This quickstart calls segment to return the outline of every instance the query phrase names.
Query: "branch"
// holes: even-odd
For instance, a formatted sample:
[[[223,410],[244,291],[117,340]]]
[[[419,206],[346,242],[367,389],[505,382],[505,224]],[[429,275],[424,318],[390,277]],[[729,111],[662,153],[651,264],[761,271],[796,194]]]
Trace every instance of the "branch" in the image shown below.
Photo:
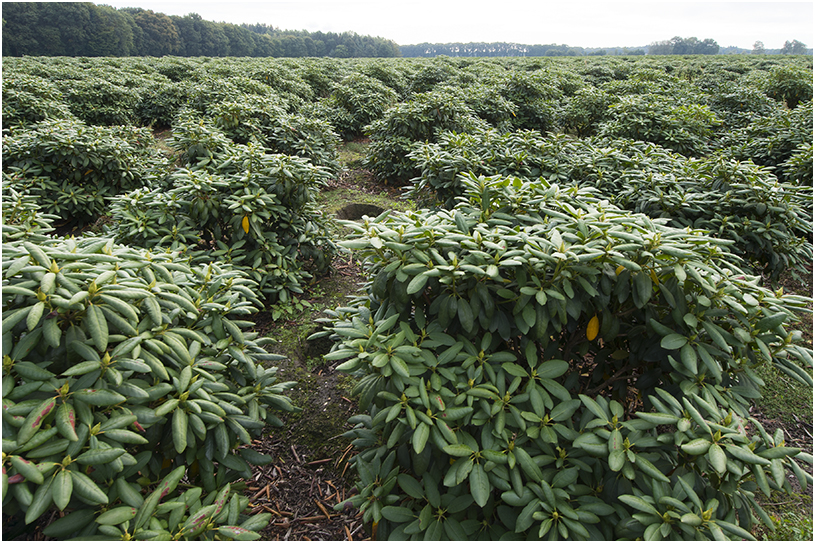
[[[599,392],[605,388],[612,383],[620,380],[627,379],[635,376],[633,374],[627,375],[623,375],[623,373],[629,370],[635,368],[631,365],[627,364],[624,366],[608,379],[600,385],[584,393],[589,396],[591,396]]]

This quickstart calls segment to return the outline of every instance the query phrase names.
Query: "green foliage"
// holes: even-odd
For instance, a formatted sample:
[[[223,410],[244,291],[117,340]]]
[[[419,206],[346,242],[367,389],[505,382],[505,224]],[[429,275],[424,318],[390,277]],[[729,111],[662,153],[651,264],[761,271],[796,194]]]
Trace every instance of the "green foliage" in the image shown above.
[[[734,86],[728,82],[716,87],[709,98],[710,108],[716,117],[722,119],[722,126],[728,129],[743,128],[758,118],[773,115],[779,107],[758,88],[749,86]]]
[[[710,152],[710,141],[714,128],[721,123],[706,105],[694,104],[682,104],[672,97],[664,97],[648,95],[624,96],[617,101],[609,105],[608,119],[599,125],[598,134],[607,138],[628,139],[652,142],[687,156],[700,156]]]
[[[161,247],[187,250],[195,260],[208,262],[215,258],[245,270],[271,302],[286,302],[292,293],[300,293],[313,274],[326,272],[335,251],[327,221],[317,209],[314,200],[316,191],[329,177],[328,172],[299,157],[269,153],[268,149],[256,144],[240,145],[233,143],[211,125],[191,120],[178,126],[171,143],[186,159],[186,165],[168,177],[169,186],[138,190],[120,197],[111,208],[117,239],[121,242],[148,248]]]
[[[790,268],[802,273],[811,261],[812,247],[807,237],[812,227],[811,193],[806,188],[781,182],[767,169],[717,156],[690,160],[653,144],[634,141],[602,139],[576,141],[564,136],[543,137],[536,131],[500,132],[491,128],[467,134],[441,133],[437,142],[415,146],[409,157],[421,172],[408,192],[410,197],[452,208],[464,189],[462,174],[518,176],[530,181],[542,176],[550,182],[592,184],[611,202],[620,207],[670,221],[671,226],[710,230],[716,236],[733,242],[732,251],[742,257],[747,271],[760,270],[776,280],[781,272]],[[806,175],[806,149],[802,148],[802,157],[796,162]]]
[[[15,125],[29,125],[48,119],[68,119],[74,116],[63,102],[62,94],[55,84],[42,77],[23,74],[9,77],[4,74],[2,88],[2,120],[4,128],[9,128]]]
[[[656,146],[637,142],[599,141],[597,146],[585,147],[583,151],[572,151],[575,167],[572,173],[575,179],[594,184],[607,197],[621,207],[668,220],[675,227],[690,227],[709,230],[716,236],[735,242],[731,250],[743,258],[746,269],[760,269],[774,280],[785,270],[791,267],[800,272],[811,262],[812,248],[806,237],[812,226],[811,195],[807,189],[781,182],[765,168],[715,155],[705,158],[687,160]]]
[[[411,198],[422,199],[431,204],[440,204],[448,208],[454,207],[457,198],[463,194],[464,187],[459,176],[463,174],[516,176],[528,179],[535,179],[542,176],[554,181],[567,179],[568,170],[563,170],[560,164],[568,164],[569,159],[561,146],[567,141],[563,138],[544,138],[539,132],[531,130],[521,130],[503,133],[495,128],[464,133],[444,132],[439,135],[437,143],[428,143],[416,146],[409,156],[421,173],[420,177],[416,179],[408,194]]]
[[[289,109],[289,102],[282,96],[278,94],[269,86],[258,80],[243,76],[231,75],[221,76],[215,71],[208,70],[198,78],[190,88],[188,106],[204,115],[210,115],[212,107],[227,101],[233,101],[237,98],[248,99],[255,97],[264,97],[269,102],[285,109]],[[228,64],[226,68],[236,68],[236,65]]]
[[[771,69],[766,81],[764,89],[767,95],[775,100],[784,102],[788,108],[792,109],[797,107],[799,103],[811,101],[813,93],[812,70],[800,66],[778,66]]]
[[[310,101],[314,98],[314,93],[311,87],[300,75],[297,70],[292,69],[280,63],[267,63],[250,74],[251,78],[262,82],[270,87],[276,92],[286,96],[294,96],[305,102]]]
[[[781,164],[781,174],[784,179],[791,183],[808,187],[813,186],[813,143],[801,143],[790,157]]]
[[[164,82],[155,84],[141,90],[141,98],[134,110],[140,124],[145,126],[164,127],[170,127],[175,117],[186,103],[188,98],[188,85],[171,82]]]
[[[750,160],[757,164],[776,168],[776,173],[780,178],[785,172],[777,168],[788,160],[804,145],[812,144],[813,138],[813,108],[811,98],[809,102],[801,104],[793,110],[778,109],[770,115],[757,118],[751,123],[743,128],[734,130],[722,136],[717,143],[725,153],[737,160]]]
[[[362,36],[352,32],[308,32],[301,30],[281,30],[265,24],[244,24],[239,26],[231,23],[206,21],[194,12],[184,16],[168,16],[163,13],[131,7],[116,9],[109,6],[80,2],[47,3],[11,2],[4,9],[3,57],[28,55],[111,57],[180,55],[190,57],[322,57],[399,57],[401,52],[395,42],[380,37]]]
[[[573,132],[579,137],[583,137],[595,135],[599,124],[607,119],[609,106],[616,100],[604,90],[588,86],[578,90],[568,101],[564,107],[563,120],[565,129]]]
[[[253,531],[268,524],[268,515],[244,516],[249,501],[228,484],[251,473],[250,465],[267,463],[272,459],[247,448],[266,423],[281,424],[274,411],[294,409],[284,392],[294,384],[276,382],[276,369],[264,363],[280,358],[264,351],[265,340],[245,329],[253,324],[243,319],[257,310],[257,286],[239,272],[217,264],[192,267],[176,253],[157,254],[115,245],[112,239],[89,238],[33,242],[24,237],[10,241],[24,230],[18,225],[4,224],[3,265],[3,515],[23,515],[26,524],[48,521],[55,507],[69,514],[46,527],[43,533],[62,540],[71,537],[208,539],[217,536],[238,539],[258,539]],[[4,193],[4,221],[13,204],[8,202]]]
[[[326,108],[325,117],[345,140],[349,140],[363,135],[365,127],[373,121],[382,117],[386,110],[396,104],[398,96],[396,92],[378,80],[361,74],[348,75],[336,84],[329,98],[323,102],[322,106]]]
[[[339,171],[340,167],[337,157],[337,146],[340,140],[328,122],[303,115],[286,113],[270,99],[251,95],[239,101],[227,100],[212,106],[210,110],[216,126],[228,137],[237,143],[257,142],[274,152],[307,158],[316,166],[324,167],[333,172]]]
[[[24,239],[34,242],[40,242],[47,239],[46,235],[53,231],[52,222],[60,217],[43,213],[37,196],[30,194],[22,194],[15,189],[15,184],[9,174],[3,173],[2,178],[3,195],[2,204],[3,239],[10,241]]]
[[[790,491],[788,471],[806,488],[812,479],[798,464],[812,462],[811,456],[785,446],[781,431],[770,437],[749,413],[750,400],[760,396],[756,368],[771,362],[810,384],[811,351],[785,328],[809,299],[772,293],[738,268],[723,242],[700,230],[675,229],[641,215],[621,211],[590,190],[516,178],[466,176],[466,195],[453,210],[386,215],[354,226],[356,235],[342,244],[357,252],[371,278],[362,297],[330,313],[326,322],[336,345],[325,359],[342,361],[338,369],[356,376],[360,407],[368,412],[352,418],[359,494],[349,499],[367,521],[378,522],[378,536],[399,539],[552,538],[606,540],[622,538],[749,539],[754,516],[772,525],[754,496],[780,489]]]
[[[412,165],[407,156],[414,147],[416,142],[428,141],[432,143],[443,130],[466,132],[485,125],[460,98],[449,93],[438,91],[412,95],[410,100],[401,103],[386,111],[384,117],[373,122],[367,130],[372,140],[364,164],[382,177],[393,183],[403,183],[416,176],[419,172]]]
[[[149,131],[129,126],[94,127],[75,120],[46,121],[35,124],[26,130],[15,131],[3,139],[3,170],[10,175],[17,190],[36,196],[46,212],[60,217],[69,224],[82,225],[94,220],[106,210],[105,199],[147,184],[166,167],[165,161],[152,147],[154,140]]]
[[[560,107],[559,103],[564,94],[553,79],[544,70],[530,73],[518,72],[506,77],[500,84],[500,93],[516,106],[511,122],[514,127],[520,129],[530,129],[545,132],[554,130],[560,123],[558,117]]]
[[[136,90],[97,78],[91,78],[86,80],[69,80],[62,82],[65,99],[72,113],[80,119],[90,125],[134,125],[137,118],[135,110],[141,101],[140,93]]]
[[[360,73],[378,80],[395,91],[402,99],[407,95],[408,80],[407,70],[404,68],[405,64],[400,62],[399,64],[386,61],[367,61],[359,65],[359,69]]]

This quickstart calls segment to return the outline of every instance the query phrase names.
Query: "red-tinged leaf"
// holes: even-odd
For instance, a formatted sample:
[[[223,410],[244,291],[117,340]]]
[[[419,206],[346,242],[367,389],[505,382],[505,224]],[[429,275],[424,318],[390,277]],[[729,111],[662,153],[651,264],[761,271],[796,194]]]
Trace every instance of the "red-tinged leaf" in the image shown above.
[[[17,435],[17,444],[21,446],[34,436],[42,424],[45,418],[49,415],[56,405],[56,398],[52,397],[43,401],[40,405],[29,413],[20,428]]]

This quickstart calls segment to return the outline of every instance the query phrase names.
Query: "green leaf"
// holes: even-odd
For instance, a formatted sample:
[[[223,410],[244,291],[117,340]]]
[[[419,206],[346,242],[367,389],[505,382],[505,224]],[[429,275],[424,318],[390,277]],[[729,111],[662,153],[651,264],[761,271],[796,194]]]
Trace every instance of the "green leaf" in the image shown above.
[[[397,523],[406,523],[411,522],[418,517],[414,514],[412,510],[405,507],[387,506],[382,508],[382,516],[388,520]]]
[[[657,425],[670,425],[677,424],[680,419],[678,416],[664,413],[650,413],[638,412],[634,415],[650,423]]]
[[[707,455],[711,465],[722,476],[727,470],[727,459],[726,455],[722,449],[717,443],[712,443],[708,451]]]
[[[615,472],[619,472],[625,464],[626,456],[625,451],[621,450],[616,450],[609,453],[608,461],[610,469]]]
[[[680,353],[680,359],[682,363],[690,372],[694,374],[698,373],[697,364],[697,358],[696,351],[690,343],[687,343],[681,346]]]
[[[119,404],[127,401],[126,397],[114,391],[106,389],[85,389],[75,392],[73,397],[81,400],[89,405],[100,406],[107,406]]]
[[[561,360],[549,360],[539,365],[536,369],[538,377],[542,379],[555,379],[561,376],[567,372],[569,368],[568,362]]]
[[[411,295],[421,291],[424,287],[429,277],[425,272],[423,272],[413,278],[409,283],[405,292],[409,295]]]
[[[130,506],[120,506],[107,511],[101,514],[96,520],[97,523],[101,525],[118,525],[133,519],[137,513],[137,508]]]
[[[422,485],[413,477],[405,473],[400,473],[397,477],[398,484],[403,491],[410,496],[416,499],[424,499],[424,491]]]
[[[531,527],[534,522],[534,513],[538,511],[540,507],[540,500],[534,499],[527,504],[526,504],[518,515],[514,529],[515,529],[515,533],[524,533]]]
[[[73,481],[69,471],[67,470],[62,470],[56,473],[52,487],[52,496],[54,504],[62,511],[67,507],[70,501],[73,489]]]
[[[725,444],[725,449],[729,454],[737,459],[749,464],[756,465],[769,465],[771,462],[767,459],[757,455],[745,448],[737,445]]]
[[[76,510],[67,514],[63,517],[57,519],[43,529],[43,534],[54,539],[64,540],[73,534],[88,526],[92,521],[95,514],[95,510],[90,508]]]
[[[618,497],[619,500],[633,508],[645,513],[661,517],[661,515],[654,506],[647,502],[643,499],[632,495],[623,494]]]
[[[609,416],[601,406],[593,399],[583,394],[579,394],[579,397],[583,404],[597,417],[603,421],[607,423],[609,422]]]
[[[16,469],[18,473],[22,475],[26,480],[38,485],[43,484],[44,480],[42,472],[38,469],[36,465],[24,458],[12,455],[10,458],[12,466]]]
[[[609,435],[608,443],[608,447],[609,453],[622,450],[623,443],[623,439],[621,434],[619,430],[615,428]]]
[[[648,460],[641,454],[637,454],[635,457],[635,465],[644,473],[652,478],[665,483],[670,483],[670,479],[658,469]]]
[[[28,313],[26,319],[26,323],[28,331],[32,331],[36,326],[39,322],[45,308],[44,302],[37,302],[31,309]]]
[[[682,450],[689,454],[694,455],[701,455],[706,453],[710,447],[712,443],[708,439],[702,438],[698,438],[686,443],[681,445]]]
[[[104,351],[107,349],[109,334],[107,321],[101,309],[95,305],[89,305],[86,309],[85,316],[83,321],[90,334],[96,348],[100,351]]]
[[[25,518],[25,523],[30,524],[41,517],[52,503],[53,497],[51,487],[55,478],[47,478],[43,485],[39,485],[33,495],[31,502],[26,511]]]
[[[534,481],[540,481],[542,478],[542,474],[539,467],[537,465],[526,450],[522,447],[517,447],[513,450],[516,459],[525,473]]]
[[[558,471],[553,478],[551,485],[554,488],[565,488],[578,480],[578,467],[572,467],[567,469]]]
[[[681,516],[680,521],[681,522],[690,526],[696,527],[701,525],[703,521],[699,516],[691,512],[692,513],[686,513]]]
[[[37,432],[47,417],[56,405],[56,398],[52,397],[43,401],[27,415],[17,433],[17,444],[22,445],[29,441]]]
[[[480,464],[474,464],[469,476],[469,480],[471,493],[476,503],[481,507],[485,506],[489,498],[491,490],[491,484],[487,475],[483,468]]]
[[[662,338],[660,345],[663,348],[667,350],[673,350],[678,349],[686,345],[688,341],[686,337],[680,335],[675,333],[672,333]]]
[[[420,454],[424,449],[426,443],[430,433],[430,427],[423,422],[419,422],[413,434],[412,439],[413,448],[416,454]]]
[[[444,447],[443,449],[445,453],[451,456],[458,457],[467,457],[474,453],[474,452],[470,446],[463,444],[452,444]]]
[[[73,487],[74,491],[92,502],[98,504],[108,504],[108,496],[86,475],[77,471],[69,471],[73,480]]]

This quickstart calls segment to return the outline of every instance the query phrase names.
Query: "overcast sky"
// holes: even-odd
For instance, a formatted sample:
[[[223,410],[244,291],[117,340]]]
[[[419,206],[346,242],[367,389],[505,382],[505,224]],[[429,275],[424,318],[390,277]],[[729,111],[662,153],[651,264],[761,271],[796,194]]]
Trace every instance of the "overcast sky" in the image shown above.
[[[118,7],[139,7],[171,15],[184,15],[194,12],[206,20],[234,23],[264,23],[281,29],[332,32],[350,31],[394,40],[398,44],[501,41],[528,44],[564,44],[584,47],[641,46],[678,36],[714,39],[722,47],[733,46],[751,48],[758,39],[769,49],[780,49],[787,40],[796,39],[813,47],[813,2],[694,2],[653,0],[636,2],[561,0],[556,2],[528,0],[396,0],[311,0],[291,1],[201,0],[193,1],[109,0],[102,3]]]

